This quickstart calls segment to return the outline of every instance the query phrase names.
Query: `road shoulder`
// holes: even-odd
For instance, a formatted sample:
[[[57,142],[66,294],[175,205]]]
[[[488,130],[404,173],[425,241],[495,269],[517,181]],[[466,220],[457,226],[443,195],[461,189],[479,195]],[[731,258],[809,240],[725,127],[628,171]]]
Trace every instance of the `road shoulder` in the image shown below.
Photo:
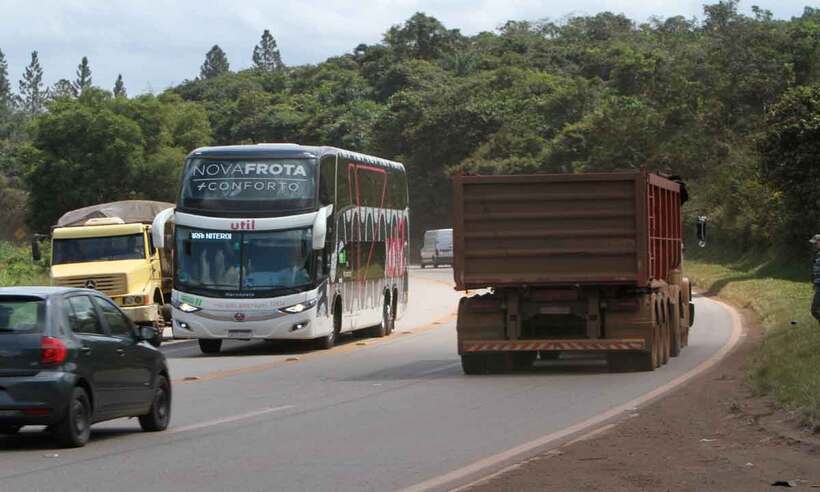
[[[472,491],[529,490],[762,490],[779,480],[799,486],[820,486],[820,440],[796,430],[787,413],[776,410],[767,400],[755,397],[745,382],[748,363],[755,349],[762,342],[762,332],[750,312],[743,312],[747,334],[737,348],[716,367],[698,376],[667,396],[632,413],[589,438],[546,451],[497,475],[468,488]]]

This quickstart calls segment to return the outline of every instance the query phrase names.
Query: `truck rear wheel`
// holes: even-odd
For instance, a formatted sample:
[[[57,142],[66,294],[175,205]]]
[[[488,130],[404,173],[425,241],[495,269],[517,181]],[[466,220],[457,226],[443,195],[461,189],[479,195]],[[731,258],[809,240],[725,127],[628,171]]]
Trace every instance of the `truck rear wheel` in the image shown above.
[[[679,310],[672,304],[669,309],[670,315],[671,346],[670,351],[671,357],[679,357],[683,344],[683,336],[681,332],[681,319],[679,315]]]

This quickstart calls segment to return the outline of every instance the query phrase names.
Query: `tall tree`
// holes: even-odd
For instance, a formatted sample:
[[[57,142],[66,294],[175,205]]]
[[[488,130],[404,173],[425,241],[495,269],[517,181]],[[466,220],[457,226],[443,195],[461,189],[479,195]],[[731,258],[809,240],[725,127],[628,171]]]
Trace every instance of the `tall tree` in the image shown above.
[[[10,106],[12,98],[10,83],[8,77],[8,65],[4,53],[0,49],[0,110],[6,109]]]
[[[88,61],[87,57],[84,56],[78,66],[76,73],[77,78],[74,82],[75,91],[78,96],[83,94],[86,90],[92,86],[91,70]]]
[[[53,100],[54,99],[65,97],[75,97],[78,95],[73,83],[66,79],[61,79],[55,83],[51,89],[50,94]]]
[[[25,69],[23,77],[19,82],[19,96],[21,100],[21,105],[24,112],[33,114],[41,112],[49,94],[48,90],[43,83],[43,71],[39,61],[38,53],[36,50],[31,53],[31,62]]]
[[[261,37],[260,43],[254,47],[252,59],[256,69],[271,72],[278,71],[284,68],[276,41],[273,37],[268,29],[265,29]]]
[[[123,79],[121,74],[118,74],[113,90],[114,97],[127,97],[127,93],[124,84]]]
[[[207,79],[229,72],[229,64],[225,52],[217,45],[215,45],[207,52],[205,60],[200,70],[200,77],[203,79]]]

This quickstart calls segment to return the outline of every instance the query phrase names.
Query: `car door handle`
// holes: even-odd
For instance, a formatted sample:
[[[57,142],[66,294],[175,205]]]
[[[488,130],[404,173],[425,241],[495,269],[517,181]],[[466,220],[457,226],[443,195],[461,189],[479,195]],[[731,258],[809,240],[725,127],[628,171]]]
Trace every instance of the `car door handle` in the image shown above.
[[[117,348],[116,351],[120,356],[125,356],[125,349],[121,348]]]
[[[92,351],[91,347],[85,346],[81,346],[80,349],[79,349],[82,354],[86,355],[90,355],[92,352]]]

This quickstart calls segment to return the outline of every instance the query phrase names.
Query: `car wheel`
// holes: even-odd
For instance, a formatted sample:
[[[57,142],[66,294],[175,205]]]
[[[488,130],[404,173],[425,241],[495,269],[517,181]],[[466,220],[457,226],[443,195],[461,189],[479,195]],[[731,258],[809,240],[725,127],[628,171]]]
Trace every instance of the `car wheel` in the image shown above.
[[[171,387],[168,379],[161,374],[158,378],[157,385],[149,412],[143,416],[139,416],[139,422],[142,429],[147,432],[156,432],[166,430],[169,424],[171,413]]]
[[[205,354],[216,354],[220,352],[222,344],[222,339],[199,339],[198,341],[201,352]]]
[[[62,420],[53,426],[53,432],[59,444],[63,447],[82,447],[87,443],[90,437],[91,413],[91,408],[88,396],[86,392],[83,388],[78,387],[73,389],[72,395],[65,415]]]
[[[23,426],[17,425],[0,425],[0,435],[12,435],[17,433],[22,427]]]

